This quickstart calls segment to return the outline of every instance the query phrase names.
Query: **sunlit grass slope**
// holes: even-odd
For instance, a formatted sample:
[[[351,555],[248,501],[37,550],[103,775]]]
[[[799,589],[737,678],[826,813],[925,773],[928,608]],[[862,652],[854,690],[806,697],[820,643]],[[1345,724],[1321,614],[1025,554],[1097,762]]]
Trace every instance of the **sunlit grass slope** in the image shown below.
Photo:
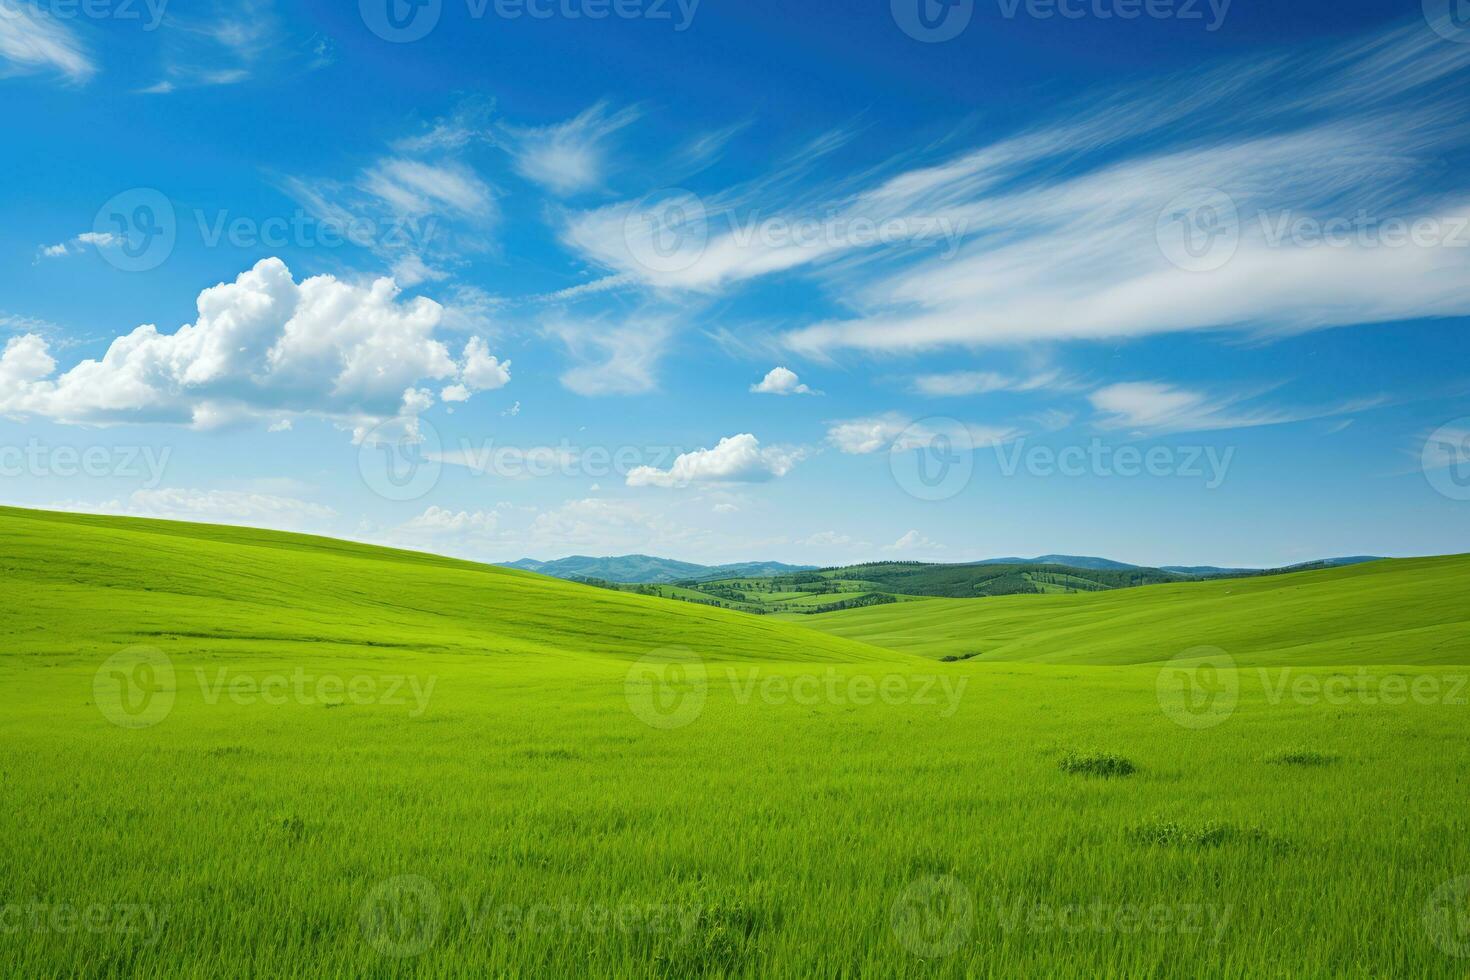
[[[525,572],[327,539],[242,528],[29,511],[0,507],[0,572],[6,595],[0,606],[0,635],[10,653],[43,653],[147,642],[164,650],[259,651],[262,643],[308,655],[323,645],[369,652],[466,653],[487,656],[641,656],[664,646],[683,646],[708,659],[817,660],[850,661],[892,656],[863,645],[773,620],[587,587]]]
[[[1226,650],[1240,665],[1470,664],[1470,555],[1434,558],[1378,561],[1349,567],[1268,577],[1183,583],[1091,594],[927,600],[801,617],[799,623],[841,636],[928,657],[977,655],[980,660],[1125,664],[1159,662],[1199,645]]]

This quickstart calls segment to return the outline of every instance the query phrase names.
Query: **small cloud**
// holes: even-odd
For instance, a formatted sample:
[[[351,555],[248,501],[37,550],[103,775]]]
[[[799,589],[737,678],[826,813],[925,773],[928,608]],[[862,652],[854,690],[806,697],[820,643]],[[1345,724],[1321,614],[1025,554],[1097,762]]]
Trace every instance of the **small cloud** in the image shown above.
[[[766,374],[762,381],[749,387],[751,392],[784,396],[796,394],[819,394],[801,381],[796,373],[783,366],[777,366]]]
[[[99,232],[85,232],[75,236],[68,241],[40,248],[40,256],[44,258],[60,258],[75,254],[79,254],[84,250],[84,246],[92,246],[100,249],[113,247],[124,243],[124,239],[111,233]]]
[[[883,550],[887,552],[899,552],[944,550],[945,546],[930,539],[917,530],[910,530],[891,545],[886,546]]]
[[[567,122],[546,127],[523,129],[506,128],[513,139],[511,151],[515,168],[524,177],[549,189],[562,197],[601,186],[605,175],[606,142],[612,134],[636,120],[640,114],[636,107],[612,112],[605,102],[599,102]]]
[[[458,534],[487,534],[497,530],[500,516],[495,512],[473,511],[454,511],[432,505],[422,513],[400,526],[399,530],[407,532],[424,532],[431,535],[447,533]]]
[[[722,439],[715,448],[698,450],[678,456],[668,471],[649,466],[638,467],[629,472],[626,481],[629,486],[683,487],[695,483],[750,483],[763,482],[787,475],[805,456],[805,451],[772,447],[762,449],[757,438],[747,432]]]
[[[827,433],[828,441],[842,453],[854,455],[866,455],[887,449],[893,442],[910,424],[906,418],[893,413],[878,416],[840,421],[832,424]]]
[[[856,539],[848,535],[829,530],[816,533],[798,542],[801,546],[823,548],[863,549],[871,547],[869,542]]]
[[[268,428],[268,432],[274,433],[281,432],[287,432],[292,430],[293,424],[291,419],[282,419],[271,424]]]
[[[428,281],[439,281],[447,278],[448,274],[428,266],[417,253],[409,253],[396,261],[391,268],[392,277],[399,286],[406,288],[411,288]]]

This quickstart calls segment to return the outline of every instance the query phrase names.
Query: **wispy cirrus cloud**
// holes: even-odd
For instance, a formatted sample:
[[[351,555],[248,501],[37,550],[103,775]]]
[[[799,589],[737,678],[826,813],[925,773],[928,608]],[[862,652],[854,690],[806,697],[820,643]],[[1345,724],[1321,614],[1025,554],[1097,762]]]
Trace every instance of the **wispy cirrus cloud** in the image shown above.
[[[1088,398],[1098,414],[1095,423],[1101,429],[1123,429],[1152,434],[1233,429],[1284,424],[1351,414],[1386,404],[1383,397],[1354,400],[1334,405],[1291,408],[1267,407],[1251,404],[1256,395],[1242,394],[1219,396],[1158,382],[1124,382],[1106,386],[1091,393]]]
[[[578,318],[560,312],[550,317],[543,324],[544,333],[562,342],[572,360],[572,366],[560,376],[561,383],[571,391],[587,396],[638,394],[657,388],[657,369],[676,331],[676,321],[667,315],[646,311],[622,318],[608,317]]]
[[[317,35],[304,50],[291,51],[285,43],[286,34],[271,0],[234,0],[209,4],[186,15],[174,15],[165,21],[161,2],[148,31],[165,24],[165,63],[159,80],[140,90],[138,94],[167,95],[182,89],[235,85],[250,80],[264,67],[279,67],[294,61],[312,70],[328,66],[333,58],[330,41]]]
[[[921,394],[938,397],[954,397],[1004,392],[1063,391],[1077,390],[1081,385],[1058,370],[1051,370],[1020,376],[990,371],[960,371],[922,375],[914,378],[914,389]]]
[[[842,453],[850,455],[863,455],[892,450],[900,451],[925,445],[940,435],[950,436],[957,433],[975,448],[1001,445],[1021,437],[1025,432],[1012,426],[971,423],[957,423],[952,420],[915,420],[896,411],[870,416],[829,422],[827,441]]]
[[[392,145],[390,152],[373,161],[348,180],[295,176],[278,177],[278,187],[339,238],[368,249],[392,270],[401,286],[446,280],[469,256],[491,250],[500,215],[497,190],[469,164],[442,149],[459,141],[437,125],[426,135]],[[415,147],[424,152],[417,157],[408,151]]]
[[[603,186],[608,166],[608,143],[613,134],[635,121],[642,113],[635,106],[614,111],[607,102],[598,102],[573,118],[562,123],[542,127],[526,128],[506,126],[507,146],[516,170],[523,177],[545,187],[557,195],[565,196]]]
[[[938,349],[1139,337],[1181,331],[1279,332],[1470,313],[1470,249],[1352,240],[1325,247],[1280,234],[1280,220],[1361,218],[1372,236],[1388,221],[1423,222],[1448,230],[1470,226],[1470,179],[1444,170],[1443,161],[1470,151],[1470,127],[1459,108],[1470,93],[1470,46],[1447,43],[1418,20],[1361,38],[1231,60],[1177,76],[1096,93],[1063,107],[1054,121],[942,157],[928,149],[870,171],[835,176],[796,163],[741,186],[699,195],[695,215],[699,240],[686,262],[648,261],[649,241],[669,228],[637,221],[643,202],[625,201],[567,216],[562,241],[624,289],[722,296],[760,278],[805,276],[822,284],[841,313],[786,330],[780,339],[789,351],[824,357],[843,350],[914,353]],[[1219,191],[1231,208],[1229,256],[1206,271],[1170,259],[1175,238],[1201,233],[1196,197]],[[765,218],[789,227],[836,224],[843,232],[777,240],[747,229]],[[889,240],[863,231],[898,228]],[[675,202],[684,217],[695,210],[688,202]]]
[[[52,16],[26,0],[0,0],[0,76],[55,72],[74,84],[85,83],[95,75],[98,69],[90,53],[75,32]]]

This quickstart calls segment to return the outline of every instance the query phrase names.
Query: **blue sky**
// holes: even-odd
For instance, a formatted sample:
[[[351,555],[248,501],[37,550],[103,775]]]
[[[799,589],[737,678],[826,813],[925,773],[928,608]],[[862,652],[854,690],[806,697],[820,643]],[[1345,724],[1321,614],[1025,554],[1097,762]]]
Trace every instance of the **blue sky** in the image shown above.
[[[1152,0],[880,0],[786,4],[722,0],[364,0],[360,3],[0,0],[0,88],[8,97],[0,216],[0,498],[7,503],[284,527],[485,559],[646,552],[697,561],[776,559],[817,563],[1079,552],[1150,564],[1276,564],[1341,555],[1470,552],[1470,180],[1470,23],[1445,4]]]

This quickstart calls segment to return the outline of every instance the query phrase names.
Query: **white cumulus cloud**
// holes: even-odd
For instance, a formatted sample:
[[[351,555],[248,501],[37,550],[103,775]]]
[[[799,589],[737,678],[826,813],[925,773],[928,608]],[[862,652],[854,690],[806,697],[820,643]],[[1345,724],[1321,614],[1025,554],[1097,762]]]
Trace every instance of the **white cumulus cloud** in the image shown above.
[[[168,335],[149,323],[115,339],[100,360],[84,360],[58,376],[45,341],[32,333],[10,340],[0,358],[0,413],[39,415],[70,423],[161,422],[205,427],[259,416],[314,415],[354,424],[420,412],[432,405],[432,394],[417,385],[425,381],[455,382],[472,392],[508,381],[508,366],[490,356],[482,340],[471,339],[459,364],[435,335],[443,309],[428,299],[403,300],[391,278],[357,286],[325,274],[296,283],[283,261],[266,258],[232,282],[219,284],[199,294],[197,320]]]
[[[767,373],[760,382],[751,386],[750,390],[754,393],[771,394],[783,396],[797,394],[818,394],[807,385],[801,383],[798,374],[783,366],[777,366]]]
[[[711,449],[701,449],[678,456],[668,471],[649,466],[638,467],[629,472],[626,482],[630,486],[681,487],[696,483],[748,483],[761,482],[787,475],[804,456],[803,451],[775,447],[763,448],[753,434],[743,433],[721,439],[717,446]]]

